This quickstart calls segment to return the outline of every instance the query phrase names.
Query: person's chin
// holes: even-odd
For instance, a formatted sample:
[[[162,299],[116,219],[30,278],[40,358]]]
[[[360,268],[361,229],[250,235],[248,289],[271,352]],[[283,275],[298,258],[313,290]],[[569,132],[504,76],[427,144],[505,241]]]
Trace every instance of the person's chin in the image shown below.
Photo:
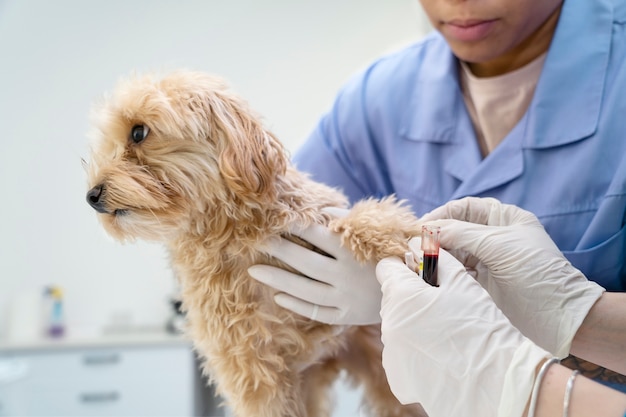
[[[486,63],[496,58],[496,54],[493,53],[493,49],[483,47],[482,45],[469,45],[465,44],[461,45],[456,45],[450,44],[453,52],[456,57],[460,60],[464,62],[475,64],[480,63]]]

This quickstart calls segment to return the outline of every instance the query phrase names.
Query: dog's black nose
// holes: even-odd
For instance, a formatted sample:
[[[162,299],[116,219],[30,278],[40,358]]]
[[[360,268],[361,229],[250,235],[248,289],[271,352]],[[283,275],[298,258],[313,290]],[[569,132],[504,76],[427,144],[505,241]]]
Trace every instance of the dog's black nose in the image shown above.
[[[94,187],[87,192],[86,199],[87,201],[94,209],[100,213],[107,213],[104,203],[103,197],[104,185],[101,184]]]

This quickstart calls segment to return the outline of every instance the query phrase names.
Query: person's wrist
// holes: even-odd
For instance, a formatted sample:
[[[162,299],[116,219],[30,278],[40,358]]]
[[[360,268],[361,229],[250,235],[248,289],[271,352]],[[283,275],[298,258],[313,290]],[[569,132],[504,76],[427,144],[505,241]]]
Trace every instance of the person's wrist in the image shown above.
[[[598,340],[602,340],[602,335],[598,334],[604,330],[603,322],[606,316],[604,313],[607,307],[607,300],[611,294],[609,293],[603,293],[590,309],[588,313],[581,323],[574,336],[572,342],[570,352],[579,357],[587,357],[586,353],[589,347],[594,345]]]
[[[554,357],[541,361],[536,368],[536,375],[531,394],[526,409],[526,417],[534,417],[538,408],[539,394],[544,381],[549,379],[548,374],[553,372],[554,365],[559,365],[559,359]]]
[[[555,364],[548,369],[540,388],[535,417],[542,417],[565,416],[567,411],[567,417],[584,417],[592,415],[622,417],[626,409],[626,395],[580,375],[576,376],[572,370],[560,364]]]

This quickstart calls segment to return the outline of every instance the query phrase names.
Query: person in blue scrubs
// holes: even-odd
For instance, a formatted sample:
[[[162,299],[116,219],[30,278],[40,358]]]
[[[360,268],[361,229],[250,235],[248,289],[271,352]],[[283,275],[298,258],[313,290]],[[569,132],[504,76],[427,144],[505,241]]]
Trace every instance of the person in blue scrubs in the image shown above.
[[[436,31],[408,48],[381,58],[351,79],[338,95],[333,106],[293,158],[299,169],[309,172],[316,180],[341,188],[353,202],[371,196],[381,197],[392,194],[407,200],[419,216],[453,199],[469,196],[490,196],[533,212],[568,259],[588,277],[613,292],[625,289],[626,140],[626,2],[619,0],[502,0],[489,2],[420,0]],[[483,154],[464,100],[459,79],[461,60],[477,74],[498,77],[519,69],[543,54],[545,60],[533,95],[521,118],[490,153]],[[450,19],[487,19],[487,30],[477,29],[475,38],[448,29]]]
[[[468,196],[493,197],[504,203],[516,205],[535,214],[563,254],[579,271],[609,291],[623,291],[626,287],[626,228],[626,2],[620,0],[493,0],[489,2],[467,1],[419,0],[435,30],[429,36],[404,49],[382,57],[354,77],[338,92],[335,102],[294,157],[296,166],[317,180],[343,190],[353,203],[367,197],[382,197],[392,194],[407,201],[419,217],[451,200]],[[315,300],[298,299],[305,281],[276,268],[255,266],[250,275],[282,291],[282,305],[303,315],[301,302],[318,305],[325,298],[329,300],[323,307],[346,312],[337,323],[365,324],[375,320],[359,310],[378,311],[379,305],[363,305],[358,294],[366,281],[375,282],[372,267],[366,275],[355,267],[361,277],[359,284],[335,293],[351,294],[344,297],[325,297],[330,291],[317,293]],[[327,288],[335,289],[355,280],[345,279],[346,261],[334,273],[328,269],[309,277],[329,282]],[[301,253],[283,252],[283,245],[272,253],[298,270],[307,260]],[[611,376],[613,381],[626,384],[626,378]],[[287,281],[291,288],[276,283]]]

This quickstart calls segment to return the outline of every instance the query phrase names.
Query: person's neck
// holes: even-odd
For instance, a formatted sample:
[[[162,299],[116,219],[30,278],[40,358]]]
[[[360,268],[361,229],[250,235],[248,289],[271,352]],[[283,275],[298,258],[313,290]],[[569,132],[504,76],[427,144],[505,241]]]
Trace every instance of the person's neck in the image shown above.
[[[505,54],[497,58],[487,62],[475,63],[466,62],[473,75],[477,77],[491,77],[505,74],[516,70],[528,64],[547,51],[552,40],[559,18],[561,7],[559,7],[552,14],[537,30],[517,46]]]

